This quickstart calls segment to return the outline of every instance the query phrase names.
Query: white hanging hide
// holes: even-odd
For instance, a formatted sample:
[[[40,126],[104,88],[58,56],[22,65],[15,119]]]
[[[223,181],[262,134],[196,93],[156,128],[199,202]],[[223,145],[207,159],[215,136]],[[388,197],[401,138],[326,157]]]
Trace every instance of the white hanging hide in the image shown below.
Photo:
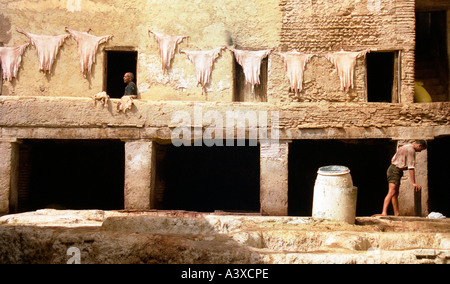
[[[170,68],[171,62],[174,56],[177,45],[182,42],[186,38],[189,36],[175,36],[167,35],[159,33],[153,31],[149,31],[149,33],[152,33],[158,45],[162,68],[164,75]]]
[[[254,86],[260,83],[260,72],[261,64],[262,60],[270,54],[272,50],[265,50],[253,51],[239,50],[232,48],[228,47],[229,50],[233,51],[233,52],[238,63],[242,66],[246,81],[246,83],[250,84],[251,86],[252,93],[254,93]]]
[[[196,73],[197,82],[204,88],[209,83],[212,71],[212,68],[216,59],[220,56],[222,51],[226,47],[218,47],[218,48],[206,51],[194,51],[180,50],[180,53],[186,54],[189,60],[193,63]]]
[[[18,70],[21,63],[23,53],[28,46],[30,44],[26,42],[26,44],[15,47],[0,47],[0,63],[2,68],[3,76],[3,80],[10,81],[17,76]]]
[[[82,75],[86,78],[88,73],[90,73],[92,65],[96,60],[96,55],[99,44],[105,43],[113,37],[113,35],[110,35],[98,37],[90,34],[87,32],[81,32],[69,29],[66,26],[66,31],[70,33],[77,42],[80,62]]]
[[[305,54],[301,53],[294,49],[293,51],[284,53],[275,53],[283,57],[283,60],[285,64],[286,69],[286,73],[289,80],[291,89],[297,94],[302,91],[303,87],[303,78],[305,67],[309,60],[316,55],[312,54]]]
[[[354,87],[353,80],[354,82],[354,72],[356,64],[356,59],[366,55],[370,50],[365,50],[358,52],[348,52],[341,50],[342,51],[332,53],[324,54],[322,55],[325,57],[334,65],[338,72],[340,78],[340,82],[341,90],[349,91],[349,89]]]
[[[55,60],[60,47],[61,47],[64,42],[64,40],[71,36],[68,34],[52,36],[42,35],[37,35],[26,32],[20,29],[15,29],[19,32],[23,34],[29,38],[32,45],[36,47],[38,59],[39,59],[39,70],[49,73],[53,64]]]

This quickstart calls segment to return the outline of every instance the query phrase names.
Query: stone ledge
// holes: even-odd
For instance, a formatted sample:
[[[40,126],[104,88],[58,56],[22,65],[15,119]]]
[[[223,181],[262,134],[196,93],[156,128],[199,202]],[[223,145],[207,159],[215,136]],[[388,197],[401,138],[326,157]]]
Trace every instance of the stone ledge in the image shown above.
[[[228,214],[224,212],[217,214],[180,211],[148,211],[54,210],[47,209],[31,212],[0,217],[0,263],[65,263],[67,259],[67,250],[73,246],[81,251],[81,263],[182,263],[186,264],[203,263],[238,264],[281,263],[448,263],[450,253],[445,244],[450,237],[449,219],[429,220],[424,218],[384,217],[357,217],[357,225],[318,221],[308,217],[268,217],[245,214]]]

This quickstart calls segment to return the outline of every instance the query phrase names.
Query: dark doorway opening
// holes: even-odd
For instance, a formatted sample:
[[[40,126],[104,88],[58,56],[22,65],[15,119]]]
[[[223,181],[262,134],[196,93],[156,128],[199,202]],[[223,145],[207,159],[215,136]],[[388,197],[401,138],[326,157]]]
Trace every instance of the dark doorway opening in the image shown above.
[[[242,66],[238,63],[235,57],[233,56],[234,63],[233,68],[234,77],[233,100],[237,102],[267,102],[267,95],[268,73],[268,57],[264,58],[261,63],[260,72],[260,84],[254,86],[254,92],[252,95],[251,85],[246,83],[245,76]]]
[[[383,201],[388,191],[388,184],[386,180],[386,171],[395,152],[396,148],[396,143],[391,140],[296,140],[290,144],[289,153],[289,191],[288,195],[289,201],[288,208],[290,216],[312,216],[312,211],[314,186],[317,175],[317,171],[321,166],[336,165],[340,165],[347,166],[350,170],[354,186],[358,187],[357,204],[357,208],[356,212],[357,216],[372,216],[370,215],[381,213]]]
[[[18,212],[29,211],[45,208],[66,209],[91,209],[112,210],[123,209],[124,203],[124,142],[113,140],[25,140],[20,147],[19,168],[19,185]]]
[[[447,11],[435,11],[431,12],[416,12],[416,39],[415,62],[415,80],[423,83],[423,87],[428,91],[433,101],[450,101],[448,87],[449,74],[447,42]]]
[[[366,55],[367,69],[367,90],[368,102],[386,102],[388,103],[395,102],[394,99],[396,91],[394,83],[398,80],[395,79],[396,74],[395,70],[396,52],[373,52]]]
[[[123,96],[126,85],[123,81],[123,77],[126,72],[132,72],[135,77],[134,82],[137,82],[136,72],[137,68],[137,58],[138,54],[137,51],[106,51],[106,74],[105,79],[106,81],[104,89],[111,98],[120,98]]]
[[[158,145],[156,180],[156,208],[167,210],[183,210],[205,212],[212,212],[219,210],[230,212],[259,212],[260,208],[259,188],[260,172],[259,147],[255,146],[189,146],[176,147],[171,144],[167,145]]]
[[[450,188],[448,180],[449,167],[446,163],[450,160],[450,151],[449,147],[450,143],[450,136],[435,138],[433,141],[429,141],[427,150],[428,154],[428,177],[429,199],[429,212],[439,212],[448,217],[450,216]]]

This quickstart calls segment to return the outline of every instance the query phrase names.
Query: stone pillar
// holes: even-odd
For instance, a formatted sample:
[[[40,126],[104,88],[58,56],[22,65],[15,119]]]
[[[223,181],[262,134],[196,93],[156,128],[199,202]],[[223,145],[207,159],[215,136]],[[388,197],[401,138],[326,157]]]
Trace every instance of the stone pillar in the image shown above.
[[[261,215],[284,216],[288,215],[288,149],[289,145],[288,141],[280,141],[277,143],[261,142],[260,155],[260,206]]]
[[[415,175],[416,184],[422,186],[422,190],[420,192],[416,192],[413,188],[410,178],[409,170],[405,170],[402,177],[399,192],[399,210],[401,216],[426,216],[429,214],[428,201],[428,157],[427,150],[424,150],[416,154]]]
[[[19,148],[16,139],[0,139],[0,215],[11,213],[17,211],[18,193],[18,168]]]
[[[125,209],[131,209],[144,210],[154,208],[155,171],[156,162],[155,155],[156,157],[155,144],[153,141],[143,140],[135,140],[131,141],[125,141],[125,175],[124,198],[124,205]]]

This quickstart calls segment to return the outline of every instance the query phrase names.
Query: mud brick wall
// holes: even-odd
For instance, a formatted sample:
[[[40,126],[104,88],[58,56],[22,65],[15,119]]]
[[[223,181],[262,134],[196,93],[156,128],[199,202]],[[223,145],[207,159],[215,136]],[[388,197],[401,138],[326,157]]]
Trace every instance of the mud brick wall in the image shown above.
[[[399,51],[399,57],[401,68],[401,81],[400,102],[413,102],[414,80],[414,57],[415,33],[414,28],[415,18],[414,1],[407,0],[381,1],[365,0],[313,0],[309,1],[297,0],[284,0],[279,2],[283,12],[283,24],[281,33],[280,48],[285,51],[295,49],[307,53],[321,53],[340,50],[353,51],[358,51],[369,48],[372,52],[381,51]],[[339,91],[339,78],[333,65],[323,57],[315,57],[307,64],[305,72],[304,90],[301,94],[301,101],[346,101],[361,102],[366,101],[366,69],[364,59],[358,59],[355,71],[355,89],[347,93]]]

